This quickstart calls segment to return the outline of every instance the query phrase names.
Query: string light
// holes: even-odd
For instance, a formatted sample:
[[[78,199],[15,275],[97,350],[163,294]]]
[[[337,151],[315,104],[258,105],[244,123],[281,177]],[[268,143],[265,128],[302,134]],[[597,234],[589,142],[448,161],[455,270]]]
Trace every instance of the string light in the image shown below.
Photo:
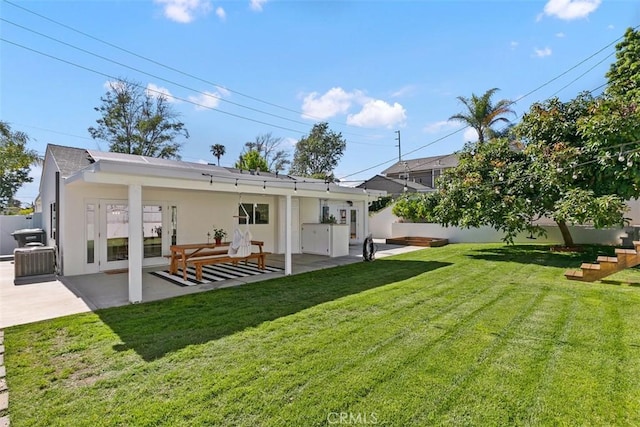
[[[294,193],[297,193],[297,182],[294,182]]]
[[[263,181],[263,191],[267,190],[266,189],[266,181],[267,180]]]

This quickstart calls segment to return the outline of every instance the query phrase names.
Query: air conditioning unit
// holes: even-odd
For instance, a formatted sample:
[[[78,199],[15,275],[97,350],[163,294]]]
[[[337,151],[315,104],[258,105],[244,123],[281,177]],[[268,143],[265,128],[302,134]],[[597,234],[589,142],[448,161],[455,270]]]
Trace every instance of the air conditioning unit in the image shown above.
[[[18,248],[14,249],[14,284],[21,284],[55,280],[55,270],[56,266],[55,259],[55,247],[34,246],[30,247]]]

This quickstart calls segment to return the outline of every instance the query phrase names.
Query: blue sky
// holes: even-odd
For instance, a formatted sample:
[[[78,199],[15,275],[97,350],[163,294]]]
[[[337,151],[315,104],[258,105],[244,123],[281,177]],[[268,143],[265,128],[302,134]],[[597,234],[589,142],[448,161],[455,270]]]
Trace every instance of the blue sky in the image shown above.
[[[247,142],[266,132],[283,139],[282,146],[293,154],[295,142],[308,133],[315,122],[324,121],[347,139],[347,150],[335,171],[336,177],[354,180],[370,178],[398,160],[396,131],[400,130],[403,159],[451,153],[476,136],[447,119],[464,109],[456,97],[482,93],[493,87],[501,88],[494,98],[516,100],[514,122],[534,103],[555,95],[567,101],[583,90],[601,91],[609,65],[615,60],[613,43],[630,27],[640,25],[640,2],[623,0],[475,1],[288,1],[272,0],[38,1],[0,0],[0,119],[31,136],[30,147],[43,155],[47,143],[106,150],[108,142],[91,139],[87,130],[100,117],[93,107],[99,106],[108,81],[121,76],[168,95],[191,135],[181,150],[182,160],[214,162],[209,146],[220,143],[228,149],[220,164],[231,167]],[[37,195],[37,181],[20,189],[16,198],[31,203]]]

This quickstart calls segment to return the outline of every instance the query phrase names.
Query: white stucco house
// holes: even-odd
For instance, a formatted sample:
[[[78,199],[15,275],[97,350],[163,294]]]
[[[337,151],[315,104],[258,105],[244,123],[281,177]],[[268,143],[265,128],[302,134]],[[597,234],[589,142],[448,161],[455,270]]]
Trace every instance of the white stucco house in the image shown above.
[[[344,187],[318,180],[259,172],[244,171],[212,165],[82,149],[49,144],[47,148],[41,178],[38,205],[42,212],[42,225],[47,234],[48,246],[56,246],[59,274],[65,276],[79,275],[124,268],[128,269],[129,301],[141,302],[143,267],[166,265],[170,244],[202,243],[213,239],[213,228],[222,228],[230,234],[236,228],[249,229],[254,239],[265,241],[264,251],[285,255],[285,274],[291,274],[292,254],[303,252],[303,225],[321,222],[322,218],[333,215],[343,227],[348,227],[346,234],[351,244],[360,244],[368,233],[368,204],[384,194],[383,192]]]

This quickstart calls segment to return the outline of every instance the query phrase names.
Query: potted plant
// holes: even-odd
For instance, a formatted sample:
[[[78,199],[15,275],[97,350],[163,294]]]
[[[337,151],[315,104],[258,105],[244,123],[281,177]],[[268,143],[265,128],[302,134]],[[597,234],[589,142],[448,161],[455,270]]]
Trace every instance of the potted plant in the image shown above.
[[[227,236],[226,230],[225,232],[224,229],[214,228],[213,230],[213,234],[216,244],[219,244],[223,241],[221,240]]]

